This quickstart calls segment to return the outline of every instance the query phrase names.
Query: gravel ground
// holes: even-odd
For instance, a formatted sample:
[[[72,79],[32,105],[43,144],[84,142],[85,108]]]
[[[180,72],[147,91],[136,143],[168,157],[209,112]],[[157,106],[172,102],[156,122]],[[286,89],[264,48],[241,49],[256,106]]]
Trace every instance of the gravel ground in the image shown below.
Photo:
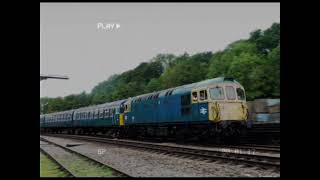
[[[280,157],[280,154],[278,153],[268,153],[256,151],[250,150],[239,149],[233,148],[221,147],[217,147],[211,146],[213,147],[208,147],[193,145],[185,145],[172,143],[168,142],[170,143],[164,142],[166,143],[157,143],[155,144],[164,145],[179,147],[183,147],[196,149],[200,149],[211,150],[223,152],[232,152],[242,154],[246,154],[263,155],[272,156],[276,157]],[[129,141],[136,142],[138,141],[132,140],[127,140],[127,139],[124,141]],[[150,144],[154,144],[154,143],[150,143]],[[148,143],[147,141],[146,143]]]
[[[134,177],[279,177],[281,173],[277,173],[270,170],[265,170],[257,169],[254,167],[249,167],[221,162],[217,161],[213,162],[209,162],[206,160],[190,159],[168,155],[130,149],[111,145],[92,142],[88,142],[70,139],[65,139],[53,137],[44,137],[47,139],[61,145],[65,145],[73,143],[83,143],[82,145],[71,147],[69,148],[87,156]]]

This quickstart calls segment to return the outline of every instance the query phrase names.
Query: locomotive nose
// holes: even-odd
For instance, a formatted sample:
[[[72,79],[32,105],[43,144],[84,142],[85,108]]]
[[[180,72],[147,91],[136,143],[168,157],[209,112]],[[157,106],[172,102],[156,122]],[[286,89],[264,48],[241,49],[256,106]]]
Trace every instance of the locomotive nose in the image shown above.
[[[239,102],[217,102],[213,103],[210,103],[209,121],[210,120],[216,122],[228,120],[237,120],[235,121],[243,120],[247,120],[248,116],[248,108],[243,103]]]

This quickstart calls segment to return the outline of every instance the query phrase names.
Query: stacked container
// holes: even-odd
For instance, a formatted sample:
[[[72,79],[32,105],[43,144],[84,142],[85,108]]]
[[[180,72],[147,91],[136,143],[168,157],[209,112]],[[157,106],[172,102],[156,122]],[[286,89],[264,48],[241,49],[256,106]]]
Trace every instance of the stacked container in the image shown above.
[[[247,103],[249,111],[249,120],[251,120],[255,123],[280,123],[280,99],[257,99],[253,101],[247,101]]]

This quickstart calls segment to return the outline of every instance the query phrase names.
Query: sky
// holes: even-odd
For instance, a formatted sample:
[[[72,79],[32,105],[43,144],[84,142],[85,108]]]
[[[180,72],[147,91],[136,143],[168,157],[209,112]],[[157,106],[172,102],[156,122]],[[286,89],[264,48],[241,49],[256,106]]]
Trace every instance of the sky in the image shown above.
[[[223,50],[227,45],[235,41],[248,38],[251,32],[257,29],[267,29],[275,22],[280,22],[280,3],[40,3],[40,74],[68,75],[69,80],[57,80],[51,79],[40,82],[40,97],[62,97],[72,94],[77,94],[84,91],[88,93],[98,84],[114,74],[118,74],[134,68],[142,62],[147,62],[153,57],[160,53],[171,53],[179,56],[185,52],[192,55],[199,52]]]

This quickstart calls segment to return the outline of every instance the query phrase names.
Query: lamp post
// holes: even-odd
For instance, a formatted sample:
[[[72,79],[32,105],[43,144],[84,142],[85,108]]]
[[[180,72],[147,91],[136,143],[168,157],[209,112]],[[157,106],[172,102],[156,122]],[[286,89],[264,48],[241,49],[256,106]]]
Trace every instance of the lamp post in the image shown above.
[[[70,78],[66,76],[54,75],[40,75],[40,81],[50,79],[58,79],[67,80]]]
[[[44,108],[47,104],[48,106],[48,102],[44,104],[41,104],[41,108],[42,112],[44,112]]]

